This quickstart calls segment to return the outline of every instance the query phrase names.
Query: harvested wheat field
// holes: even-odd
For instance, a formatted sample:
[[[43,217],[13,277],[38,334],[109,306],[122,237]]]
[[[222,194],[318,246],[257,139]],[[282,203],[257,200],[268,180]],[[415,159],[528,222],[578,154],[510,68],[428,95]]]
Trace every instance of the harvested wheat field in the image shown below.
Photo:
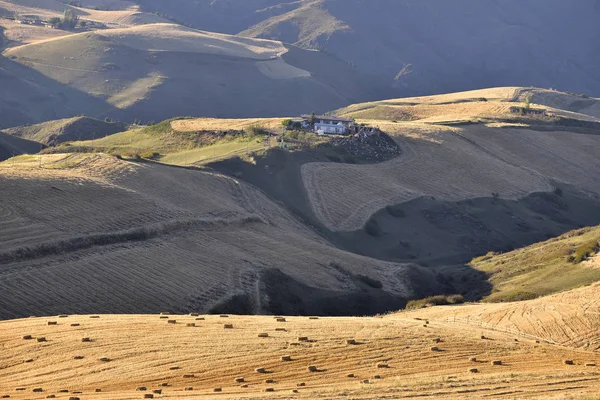
[[[600,322],[597,317],[600,289],[595,286],[535,301],[517,304],[441,307],[376,317],[326,318],[218,315],[75,315],[31,318],[0,322],[0,394],[19,399],[31,398],[33,390],[41,390],[44,396],[123,399],[142,398],[151,393],[158,398],[219,398],[396,399],[413,397],[443,399],[487,398],[502,399],[562,399],[592,396],[600,391],[600,356],[597,339]],[[548,333],[561,328],[578,330],[582,324],[595,331],[595,347],[580,348],[574,340],[558,343],[540,331],[537,337],[523,325],[510,329],[496,320],[483,326],[446,317],[460,314],[465,320],[486,312],[528,315],[535,313],[544,302],[555,318],[540,317],[538,321]],[[574,320],[572,308],[586,307]]]

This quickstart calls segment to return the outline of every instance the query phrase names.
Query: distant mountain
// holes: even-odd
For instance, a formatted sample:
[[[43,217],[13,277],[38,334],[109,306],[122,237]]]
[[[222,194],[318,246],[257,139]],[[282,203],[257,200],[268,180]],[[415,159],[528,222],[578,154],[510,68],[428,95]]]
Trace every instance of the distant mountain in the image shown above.
[[[420,95],[496,86],[531,86],[551,88],[600,96],[600,54],[597,50],[600,27],[596,19],[600,13],[600,0],[580,0],[568,2],[561,0],[451,0],[303,0],[292,2],[277,0],[180,0],[175,3],[156,0],[136,0],[144,10],[159,12],[197,28],[279,40],[304,47],[324,49],[365,72],[379,76],[400,90],[400,95]]]

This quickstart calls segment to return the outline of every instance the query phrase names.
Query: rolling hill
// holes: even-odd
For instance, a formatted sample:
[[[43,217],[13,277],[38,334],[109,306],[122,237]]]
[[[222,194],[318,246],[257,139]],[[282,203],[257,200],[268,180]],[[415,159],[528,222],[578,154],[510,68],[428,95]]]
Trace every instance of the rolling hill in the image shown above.
[[[537,0],[480,1],[475,4],[467,0],[429,0],[423,1],[401,0],[305,0],[292,2],[279,0],[252,0],[241,2],[226,0],[181,0],[175,5],[157,0],[136,0],[142,10],[163,13],[179,21],[201,29],[279,40],[307,48],[323,49],[356,66],[360,71],[376,75],[397,88],[402,96],[455,92],[484,87],[517,85],[524,86],[550,87],[573,92],[600,96],[600,81],[596,72],[600,66],[598,54],[592,51],[595,38],[600,34],[596,18],[600,6],[596,0],[582,0],[572,3],[556,0],[547,1]]]
[[[597,399],[600,383],[598,378],[600,321],[598,313],[600,287],[596,285],[537,300],[507,304],[473,304],[449,307],[437,307],[376,317],[325,318],[218,315],[67,315],[30,318],[0,322],[1,364],[3,368],[0,394],[19,399],[50,395],[121,399],[156,397],[183,398],[196,397],[234,399],[344,398],[371,399],[429,398],[444,399],[576,399]]]
[[[0,131],[0,161],[3,161],[12,157],[24,154],[31,154],[38,153],[44,146],[32,141],[17,138]]]
[[[374,98],[380,87],[375,80],[362,75],[344,63],[327,54],[303,50],[280,42],[203,32],[171,24],[147,24],[125,28],[84,32],[10,48],[4,52],[5,68],[20,79],[28,75],[39,74],[44,80],[34,82],[36,91],[46,91],[47,85],[58,86],[57,93],[76,92],[79,99],[74,105],[61,103],[70,101],[73,96],[53,105],[54,117],[37,116],[24,110],[35,109],[39,114],[46,106],[44,95],[27,96],[25,85],[31,83],[30,79],[0,98],[12,109],[20,110],[21,120],[16,125],[82,114],[101,119],[105,117],[131,122],[136,118],[145,121],[156,121],[180,115],[199,115],[217,117],[283,116],[313,111],[319,112],[349,104],[359,99]]]
[[[121,123],[113,122],[106,122],[82,116],[78,117],[46,122],[39,124],[17,127],[6,129],[3,132],[12,136],[41,143],[48,146],[54,146],[65,142],[97,139],[126,130],[126,125]]]

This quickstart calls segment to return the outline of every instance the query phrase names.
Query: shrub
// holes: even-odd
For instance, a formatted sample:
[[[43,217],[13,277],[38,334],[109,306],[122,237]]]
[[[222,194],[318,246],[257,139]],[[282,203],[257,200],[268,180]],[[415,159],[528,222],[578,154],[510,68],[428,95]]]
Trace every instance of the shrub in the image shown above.
[[[390,205],[386,207],[386,211],[391,215],[396,218],[402,218],[406,216],[406,214],[403,209],[401,205]]]
[[[365,226],[365,231],[370,235],[375,237],[379,237],[382,235],[382,231],[379,225],[375,219],[370,219]]]
[[[593,240],[585,243],[575,250],[573,254],[568,257],[568,261],[575,264],[578,264],[588,259],[592,255],[600,250],[600,246],[597,240]]]
[[[464,299],[462,295],[455,294],[453,295],[442,295],[432,296],[417,300],[412,300],[407,303],[406,308],[408,310],[414,310],[432,306],[443,305],[459,304],[464,303]]]
[[[60,28],[61,26],[62,21],[61,18],[57,17],[53,17],[48,20],[49,25],[53,27],[54,28]]]
[[[383,288],[383,285],[381,281],[372,278],[364,275],[356,275],[359,280],[372,288],[379,289]]]
[[[140,154],[140,157],[144,159],[147,159],[154,160],[160,157],[160,154],[161,153],[148,151],[149,152],[144,152]]]

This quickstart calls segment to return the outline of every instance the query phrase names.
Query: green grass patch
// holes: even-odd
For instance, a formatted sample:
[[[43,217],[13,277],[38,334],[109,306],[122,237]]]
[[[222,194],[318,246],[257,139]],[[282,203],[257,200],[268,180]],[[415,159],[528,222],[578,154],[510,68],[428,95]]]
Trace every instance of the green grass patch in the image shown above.
[[[462,295],[458,294],[452,295],[439,295],[427,297],[422,299],[414,300],[409,301],[406,306],[406,310],[414,310],[428,307],[444,305],[448,305],[459,304],[464,303],[464,299]]]
[[[593,227],[575,230],[549,240],[503,254],[490,253],[472,260],[469,265],[473,268],[486,273],[493,288],[491,294],[482,300],[489,302],[520,301],[547,295],[591,284],[600,280],[600,268],[584,262],[599,251],[600,227]]]

